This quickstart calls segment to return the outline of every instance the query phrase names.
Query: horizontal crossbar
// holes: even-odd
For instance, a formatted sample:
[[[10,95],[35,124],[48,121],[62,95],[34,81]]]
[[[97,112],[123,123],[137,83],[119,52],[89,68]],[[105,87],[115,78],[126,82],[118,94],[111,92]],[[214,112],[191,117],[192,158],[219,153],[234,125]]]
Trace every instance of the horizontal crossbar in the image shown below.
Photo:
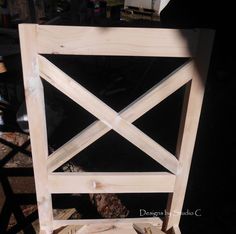
[[[113,234],[137,234],[131,223],[125,223],[121,224],[90,224],[82,226],[77,232],[76,230],[76,234],[88,234],[92,233],[103,234],[108,234],[106,233]],[[70,233],[72,232],[67,232]]]
[[[72,225],[84,225],[103,224],[111,224],[115,225],[128,224],[133,225],[133,223],[149,223],[161,228],[163,223],[161,219],[157,217],[152,217],[154,218],[130,218],[112,219],[88,219],[70,220],[54,220],[53,223],[53,228],[54,230],[59,228],[63,226]]]
[[[49,191],[52,193],[134,193],[138,192],[143,193],[148,193],[161,192],[166,193],[173,192],[175,181],[176,176],[170,173],[162,172],[140,172],[130,173],[132,172],[124,173],[89,173],[85,172],[79,173],[55,173],[49,174],[48,178],[49,184]]]
[[[37,43],[38,53],[45,54],[97,55],[126,56],[136,56],[185,57],[192,57],[195,53],[196,42],[198,38],[198,31],[194,30],[161,29],[155,28],[129,28],[89,27],[72,27],[38,25],[37,30]]]

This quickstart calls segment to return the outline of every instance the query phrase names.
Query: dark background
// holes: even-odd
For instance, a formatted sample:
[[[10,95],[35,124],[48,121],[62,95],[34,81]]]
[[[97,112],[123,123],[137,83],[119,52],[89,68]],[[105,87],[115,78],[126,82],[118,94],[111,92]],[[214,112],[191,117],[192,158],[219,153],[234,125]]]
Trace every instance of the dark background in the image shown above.
[[[190,207],[194,210],[198,208],[202,209],[202,217],[183,217],[181,221],[181,230],[185,233],[236,233],[235,219],[236,213],[233,188],[235,179],[234,161],[235,155],[235,124],[236,110],[235,99],[236,101],[235,90],[236,84],[234,72],[234,67],[236,62],[234,52],[235,46],[234,23],[234,7],[230,1],[195,1],[173,0],[170,4],[163,12],[162,16],[163,23],[169,26],[175,25],[178,27],[197,27],[212,28],[216,30],[215,40],[210,69],[206,89],[198,135],[196,144],[185,202],[184,210]]]

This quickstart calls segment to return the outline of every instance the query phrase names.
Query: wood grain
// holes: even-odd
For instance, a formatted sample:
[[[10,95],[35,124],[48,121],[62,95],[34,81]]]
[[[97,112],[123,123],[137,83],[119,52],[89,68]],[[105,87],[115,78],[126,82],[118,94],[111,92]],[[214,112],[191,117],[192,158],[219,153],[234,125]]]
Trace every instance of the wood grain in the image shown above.
[[[38,53],[43,54],[58,54],[85,55],[130,56],[179,57],[192,57],[195,53],[196,40],[198,32],[194,30],[159,29],[157,28],[125,28],[93,27],[54,26],[38,25],[37,29],[38,35]]]

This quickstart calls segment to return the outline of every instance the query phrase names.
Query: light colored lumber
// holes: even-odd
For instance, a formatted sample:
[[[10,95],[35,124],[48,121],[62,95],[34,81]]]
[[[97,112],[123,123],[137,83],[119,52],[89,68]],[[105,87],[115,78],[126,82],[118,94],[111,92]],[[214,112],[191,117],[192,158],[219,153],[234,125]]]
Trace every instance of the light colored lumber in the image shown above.
[[[176,69],[157,84],[149,90],[142,95],[128,106],[121,112],[121,117],[131,122],[133,122],[151,109],[157,105],[162,101],[180,88],[185,84],[192,79],[192,76],[193,62],[190,60],[185,63]]]
[[[133,226],[136,231],[138,231],[139,234],[165,234],[165,233],[161,231],[158,227],[151,225],[153,224],[147,223],[134,223]]]
[[[37,29],[38,37],[38,53],[45,54],[63,54],[86,55],[100,55],[137,56],[186,57],[190,57],[194,55],[197,36],[198,32],[193,30],[162,29],[152,28],[125,28],[93,27],[54,26],[38,25]]]
[[[132,7],[142,8],[147,9],[153,9],[153,7],[152,0],[125,0],[124,6],[127,7],[131,6]]]
[[[76,234],[78,230],[82,228],[84,226],[80,226],[70,225],[72,226],[67,226],[60,231],[56,233],[58,234]]]
[[[72,209],[64,209],[59,212],[54,218],[55,219],[59,219],[57,220],[64,219],[69,219],[76,211],[76,209],[74,208],[70,208]],[[32,223],[33,226],[36,233],[38,233],[40,229],[39,226],[39,221],[38,219]],[[61,231],[60,234],[62,234]]]
[[[152,217],[154,218],[134,218],[116,219],[87,219],[69,220],[54,220],[53,223],[54,230],[64,226],[71,225],[93,225],[101,224],[108,225],[106,224],[112,225],[129,224],[133,225],[133,223],[151,223],[151,224],[160,228],[162,227],[162,223],[163,223],[161,219],[157,217]]]
[[[38,56],[39,60],[40,68],[40,76],[69,97],[78,104],[83,107],[92,114],[99,119],[110,128],[114,130],[137,147],[148,155],[163,166],[176,175],[178,168],[178,160],[169,152],[164,148],[141,131],[136,127],[129,122],[124,119],[116,112],[87,90],[79,84],[72,79],[49,61],[42,56]]]
[[[31,138],[40,224],[40,233],[52,233],[53,229],[68,225],[87,225],[80,229],[80,233],[105,232],[117,231],[121,234],[131,233],[121,228],[128,227],[133,223],[140,223],[143,228],[145,223],[162,225],[163,231],[181,234],[178,227],[185,194],[203,98],[205,82],[207,74],[213,38],[213,33],[209,30],[187,30],[143,28],[108,28],[20,25],[20,32],[25,92]],[[42,56],[36,53],[49,54],[105,55],[134,56],[193,57],[194,63],[187,63],[119,113],[116,112]],[[158,192],[170,192],[166,213],[170,214],[165,219],[163,226],[160,219],[154,218],[128,219],[97,220],[53,220],[52,209],[51,193],[85,193]],[[176,175],[169,173],[50,173],[110,130],[114,130],[163,166]],[[67,143],[48,158],[48,152],[43,87],[39,75],[99,119],[92,124]],[[133,125],[133,122],[187,82],[186,91],[176,152],[177,159],[164,148]]]
[[[214,33],[210,30],[201,30],[199,41],[198,52],[197,56],[195,60],[195,64],[192,81],[187,85],[183,108],[178,140],[177,144],[176,155],[179,159],[180,163],[180,170],[178,175],[177,175],[174,193],[169,196],[167,211],[170,215],[167,216],[164,223],[164,230],[168,230],[174,226],[179,226],[184,199],[192,157],[197,131],[200,115],[201,109],[204,93],[205,81],[207,77],[208,69],[213,41]]]
[[[191,79],[193,61],[189,61],[184,64],[175,70],[169,75],[164,79],[152,88],[145,93],[140,97],[119,113],[121,117],[132,123],[144,114],[157,105],[163,100],[181,87]],[[57,150],[49,157],[48,162],[48,171],[52,172],[53,171],[64,164],[74,156],[108,132],[110,128],[99,120],[93,123],[88,127],[73,138]]]
[[[44,230],[40,230],[39,233],[40,234],[48,234],[48,232]]]
[[[169,2],[171,0],[125,0],[125,4],[124,2],[125,7],[134,7],[142,9],[146,9],[155,10],[159,16],[161,12],[166,6]]]
[[[163,9],[167,6],[170,1],[171,0],[155,0],[154,5],[154,9],[160,14]]]
[[[120,193],[151,192],[173,192],[175,181],[175,177],[173,174],[164,172],[153,172],[123,173],[90,173],[85,172],[81,173],[54,173],[48,176],[50,193]],[[77,184],[79,186],[74,186]]]
[[[47,170],[46,166],[48,154],[47,136],[46,125],[45,112],[44,97],[43,88],[41,80],[39,76],[38,65],[38,61],[36,53],[36,47],[35,43],[36,39],[36,25],[32,25],[20,25],[19,28],[20,36],[21,52],[23,68],[25,95],[29,125],[32,151],[33,156],[33,160],[34,174],[37,196],[37,200],[40,224],[40,230],[48,233],[52,233],[52,222],[53,218],[52,209],[51,195],[49,193],[47,185],[48,182],[47,177]]]
[[[104,234],[108,234],[106,233],[113,234],[137,234],[135,230],[133,229],[132,224],[124,223],[126,224],[99,224],[85,225],[75,233],[78,234],[93,234],[91,233],[97,234],[95,233]]]
[[[59,167],[61,166],[77,154],[83,150],[88,146],[94,142],[109,131],[111,129],[108,127],[102,122],[98,120],[93,123],[86,128],[54,152],[52,153],[48,159],[47,165],[48,167],[48,171],[51,172],[55,170]]]
[[[172,234],[181,234],[181,232],[178,226],[174,226],[173,228],[172,226]]]
[[[68,209],[63,209],[59,210],[59,211],[55,218],[56,219],[60,220],[61,219],[69,219],[76,211],[76,209],[75,208],[72,208]]]

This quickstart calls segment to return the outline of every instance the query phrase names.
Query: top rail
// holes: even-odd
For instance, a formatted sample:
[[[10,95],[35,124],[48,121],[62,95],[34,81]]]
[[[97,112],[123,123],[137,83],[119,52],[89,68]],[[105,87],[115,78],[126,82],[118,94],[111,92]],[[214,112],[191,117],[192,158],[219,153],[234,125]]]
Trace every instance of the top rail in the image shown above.
[[[185,30],[171,29],[149,28],[137,28],[95,27],[53,26],[37,25],[37,43],[38,53],[45,54],[58,54],[85,55],[128,56],[171,57],[193,57],[195,53],[195,50],[198,38],[198,30]]]

